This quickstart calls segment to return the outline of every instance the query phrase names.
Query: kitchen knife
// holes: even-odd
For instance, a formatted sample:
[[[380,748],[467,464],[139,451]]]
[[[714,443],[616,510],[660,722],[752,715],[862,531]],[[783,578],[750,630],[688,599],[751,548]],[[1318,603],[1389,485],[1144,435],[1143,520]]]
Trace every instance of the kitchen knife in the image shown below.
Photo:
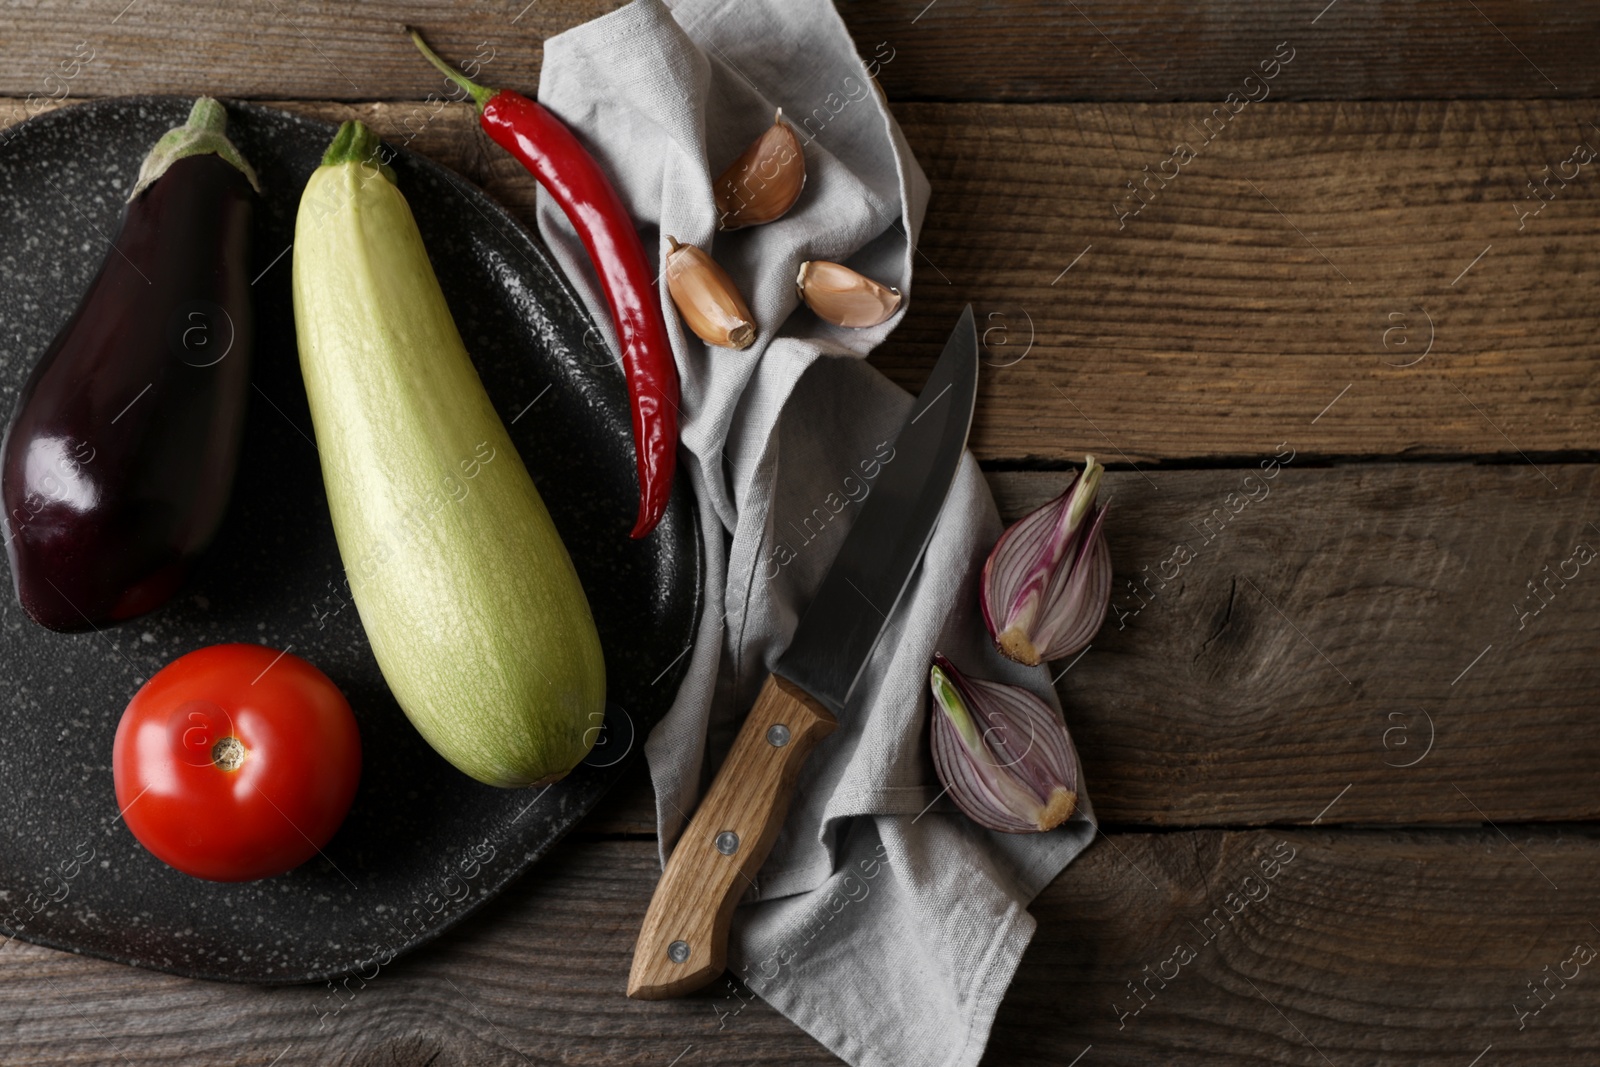
[[[855,684],[927,545],[962,455],[971,422],[978,377],[978,342],[971,305],[967,306],[895,441],[893,462],[885,466],[823,582],[747,716],[725,761],[676,845],[653,896],[636,945],[627,992],[636,999],[663,999],[688,993],[714,980],[725,970],[727,937],[734,907],[765,860],[782,825],[800,769],[811,749],[834,729]]]

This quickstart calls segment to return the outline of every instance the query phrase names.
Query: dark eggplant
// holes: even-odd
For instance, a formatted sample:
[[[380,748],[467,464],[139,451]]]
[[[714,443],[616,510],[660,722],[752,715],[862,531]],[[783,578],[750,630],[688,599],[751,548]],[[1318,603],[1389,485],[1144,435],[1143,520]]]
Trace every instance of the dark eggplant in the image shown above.
[[[223,133],[227,115],[219,102],[201,97],[185,125],[168,132],[146,158],[117,236],[77,309],[41,357],[24,387],[0,448],[0,493],[5,509],[6,547],[20,604],[35,621],[53,630],[79,631],[129,619],[157,608],[173,595],[220,525],[231,488],[247,405],[253,328],[248,267],[257,178]]]

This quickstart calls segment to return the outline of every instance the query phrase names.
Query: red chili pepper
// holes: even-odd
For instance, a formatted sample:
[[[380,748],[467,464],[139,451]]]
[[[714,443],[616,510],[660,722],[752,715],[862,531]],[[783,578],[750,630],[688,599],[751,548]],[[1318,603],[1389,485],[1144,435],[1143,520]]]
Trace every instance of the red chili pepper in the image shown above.
[[[622,362],[630,390],[641,505],[631,537],[642,538],[656,526],[666,508],[674,472],[678,430],[678,379],[658,293],[636,229],[621,199],[598,164],[566,126],[539,103],[514,92],[481,87],[447,64],[426,45],[418,31],[407,27],[413,41],[430,62],[471,95],[479,107],[481,128],[522,163],[562,208],[587,249],[611,309],[622,351]]]

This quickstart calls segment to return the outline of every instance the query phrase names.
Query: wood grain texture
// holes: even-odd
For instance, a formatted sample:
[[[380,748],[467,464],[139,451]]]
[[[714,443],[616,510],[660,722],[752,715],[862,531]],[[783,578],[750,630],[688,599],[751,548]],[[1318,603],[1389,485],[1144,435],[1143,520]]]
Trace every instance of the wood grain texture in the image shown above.
[[[1500,1062],[1568,1067],[1600,1058],[1600,981],[1591,962],[1540,1002],[1526,985],[1562,968],[1579,942],[1600,949],[1600,892],[1592,877],[1600,852],[1593,832],[1503,826],[1447,831],[1275,831],[1118,834],[1097,842],[1034,902],[1039,929],[998,1019],[986,1064],[1066,1066],[1091,1043],[1093,1062],[1115,1064],[1344,1064],[1464,1067],[1492,1043]],[[631,1002],[621,992],[634,936],[655,878],[654,845],[647,842],[567,842],[497,902],[445,940],[336,992],[324,986],[264,990],[173,979],[12,942],[0,958],[0,1064],[328,1065],[670,1064],[818,1064],[839,1062],[748,992],[725,983],[678,1002]],[[1172,960],[1180,943],[1194,953],[1174,977]],[[1128,985],[1148,989],[1145,1004]]]
[[[1266,823],[1439,823],[1600,818],[1594,768],[1600,765],[1600,735],[1592,726],[1600,695],[1600,529],[1600,470],[1588,465],[1551,465],[1541,472],[1530,465],[1388,464],[1305,469],[1298,457],[1275,471],[1108,472],[1100,489],[1111,508],[1105,528],[1115,573],[1111,612],[1090,649],[1077,661],[1052,665],[1097,815],[1109,823],[1244,825]],[[1006,518],[1015,518],[1065,488],[1066,475],[998,474],[990,476]]]
[[[419,26],[445,58],[463,62],[477,55],[488,60],[481,73],[485,83],[535,94],[545,39],[623,5],[623,0],[482,0],[460,4],[445,0],[367,0],[355,5],[334,0],[257,0],[243,4],[209,0],[47,0],[0,14],[0,52],[7,70],[0,82],[8,96],[58,96],[63,88],[76,98],[147,93],[209,94],[243,99],[295,95],[328,100],[424,99],[429,93],[447,94],[447,81],[423,60],[400,28],[407,23]]]
[[[1000,1012],[985,1064],[1065,1066],[1088,1045],[1094,1046],[1081,1065],[1183,1064],[1210,1067],[1275,1064],[1467,1067],[1494,1046],[1476,1067],[1509,1063],[1568,1067],[1600,1060],[1600,1035],[1594,1024],[1600,1000],[1592,868],[1597,843],[1589,831],[1506,828],[1429,832],[1276,832],[1119,835],[1102,841],[1052,885],[1034,906],[1040,928]],[[1527,986],[1563,969],[1540,999]],[[1563,965],[1581,943],[1590,963]]]
[[[1600,740],[1592,722],[1600,699],[1600,558],[1580,565],[1577,544],[1600,553],[1600,468],[1588,464],[1492,465],[1434,463],[1307,467],[1299,456],[1265,478],[1276,444],[1241,470],[1108,472],[1099,497],[1112,503],[1106,529],[1115,575],[1112,610],[1088,652],[1052,667],[1098,818],[1113,825],[1396,824],[1600,819],[1600,795],[1594,787]],[[1065,488],[1069,474],[1001,471],[988,477],[1004,518],[1014,520]],[[583,828],[587,832],[653,833],[653,799],[641,777],[620,789]]]
[[[1009,0],[976,4],[901,0],[893,3],[843,3],[839,5],[864,55],[885,39],[896,46],[896,57],[879,76],[892,99],[991,101],[1093,100],[1100,101],[1220,100],[1285,39],[1307,49],[1316,59],[1301,75],[1274,90],[1283,99],[1327,99],[1594,96],[1599,83],[1576,34],[1595,34],[1600,15],[1591,5],[1477,0],[1477,10],[1446,0],[1381,3],[1346,0],[1261,4],[1241,0],[1129,3],[1112,0]]]
[[[1593,97],[1600,88],[1587,44],[1600,32],[1600,14],[1590,5],[1551,1],[1479,0],[1474,7],[1447,0],[1394,3],[1346,0],[1261,5],[1243,0],[1130,4],[1115,0],[991,0],[979,4],[942,0],[840,1],[838,8],[864,56],[888,44],[881,80],[893,100],[1219,100],[1284,39],[1311,50],[1316,63],[1276,90],[1285,99]],[[207,91],[239,97],[299,96],[347,100],[420,98],[443,87],[395,29],[403,21],[423,26],[448,56],[471,56],[484,41],[495,51],[486,78],[531,94],[537,86],[544,39],[621,5],[621,0],[487,0],[456,4],[438,0],[366,0],[355,6],[328,1],[269,0],[244,4],[207,0],[40,0],[0,13],[0,93],[54,92],[45,81],[82,42],[95,57],[74,81],[74,95]],[[803,101],[780,101],[791,113]]]
[[[1306,454],[1333,456],[1494,454],[1509,457],[1595,448],[1595,240],[1600,234],[1600,184],[1590,164],[1517,232],[1528,182],[1567,160],[1580,141],[1600,148],[1592,103],[1438,103],[1278,104],[1246,105],[1208,146],[1201,141],[1211,109],[1192,105],[1053,106],[909,105],[896,109],[933,186],[910,315],[874,361],[907,386],[922,379],[963,303],[973,300],[989,326],[989,361],[973,439],[980,458],[1061,461],[1091,450],[1113,462],[1206,461],[1254,455],[1288,437]],[[1181,141],[1198,153],[1165,188],[1150,180],[1147,207],[1117,228],[1126,183],[1157,171]]]
[[[635,999],[658,1000],[686,995],[714,981],[726,969],[728,936],[734,908],[757,876],[781,830],[805,760],[817,744],[835,730],[838,722],[830,711],[796,684],[770,674],[743,721],[729,752],[673,850],[650,903],[636,943],[626,993]],[[670,949],[681,944],[683,956],[674,958]]]
[[[1600,232],[1600,177],[1592,163],[1518,230],[1527,182],[1564,162],[1582,139],[1600,149],[1600,110],[1570,102],[1278,104],[1269,101],[1231,116],[1221,134],[1119,231],[1114,211],[1123,182],[1158,164],[1210,114],[1187,105],[905,105],[896,109],[934,187],[908,318],[873,361],[908,388],[919,388],[962,306],[971,299],[980,313],[987,360],[971,445],[984,461],[1061,464],[1092,450],[1114,466],[1165,461],[1231,462],[1261,454],[1288,437],[1308,457],[1594,456],[1600,407],[1593,289],[1600,276],[1592,251]],[[480,132],[465,106],[289,104],[287,108],[333,120],[354,117],[469,176],[531,225],[536,183]]]

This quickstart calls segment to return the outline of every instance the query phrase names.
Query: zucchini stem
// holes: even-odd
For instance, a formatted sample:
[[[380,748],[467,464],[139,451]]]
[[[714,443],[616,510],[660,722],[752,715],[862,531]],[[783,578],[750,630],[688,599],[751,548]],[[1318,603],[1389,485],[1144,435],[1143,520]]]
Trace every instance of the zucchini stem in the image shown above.
[[[358,120],[349,120],[341,124],[335,137],[326,150],[321,162],[322,167],[348,163],[356,163],[364,166],[373,165],[392,184],[398,184],[391,168],[378,157],[382,141],[373,130]]]

